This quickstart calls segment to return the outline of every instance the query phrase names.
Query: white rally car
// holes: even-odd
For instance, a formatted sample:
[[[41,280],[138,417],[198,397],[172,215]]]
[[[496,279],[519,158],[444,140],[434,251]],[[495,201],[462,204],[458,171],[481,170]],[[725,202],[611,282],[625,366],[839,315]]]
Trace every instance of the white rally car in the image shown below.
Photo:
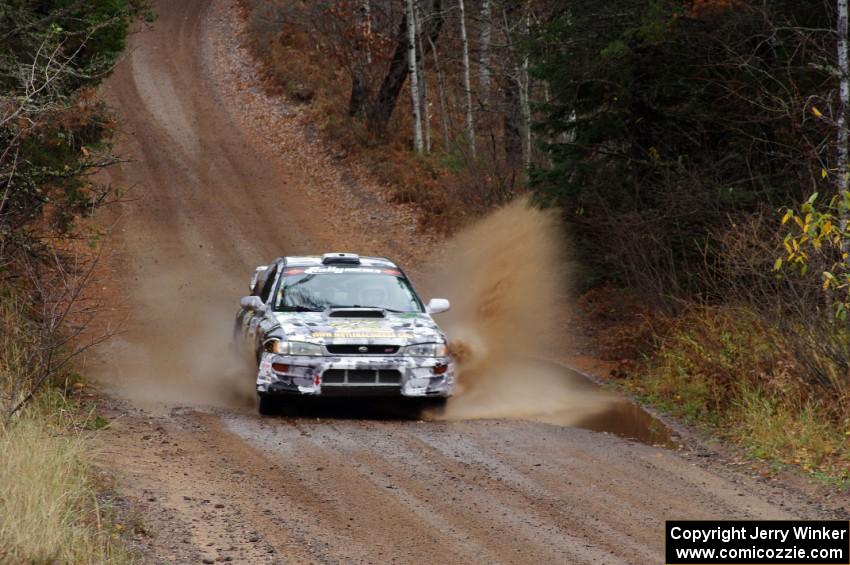
[[[288,395],[387,396],[432,398],[439,402],[452,394],[454,383],[454,364],[448,351],[446,337],[431,317],[450,308],[446,299],[433,299],[425,306],[401,269],[389,260],[346,253],[332,253],[321,256],[288,256],[257,268],[250,283],[251,295],[241,298],[241,309],[236,319],[235,338],[251,349],[258,362],[256,386],[260,413],[265,414],[274,410],[280,400]]]

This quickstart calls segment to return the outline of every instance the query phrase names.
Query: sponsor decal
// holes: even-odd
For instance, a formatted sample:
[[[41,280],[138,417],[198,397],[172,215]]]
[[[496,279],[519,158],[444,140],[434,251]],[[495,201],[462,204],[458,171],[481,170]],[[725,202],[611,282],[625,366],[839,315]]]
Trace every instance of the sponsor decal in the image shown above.
[[[356,267],[340,267],[325,266],[321,267],[310,267],[303,269],[303,273],[308,274],[382,274],[384,270],[378,268]]]
[[[390,328],[387,328],[384,322],[377,321],[363,320],[354,321],[352,320],[331,321],[328,325],[336,331],[361,331],[370,330],[379,331],[390,331]]]
[[[387,326],[386,322],[371,320],[340,320],[331,322],[319,328],[312,332],[311,337],[318,338],[386,338],[412,339],[415,335],[408,331],[398,331]]]
[[[311,337],[316,338],[388,338],[411,339],[415,336],[411,333],[401,332],[395,332],[391,330],[374,330],[365,329],[361,330],[325,331],[315,331],[311,333]]]
[[[292,267],[284,269],[283,274],[289,276],[305,274],[383,274],[392,276],[401,277],[402,275],[401,271],[395,269],[360,267],[317,266],[313,267],[300,268]]]

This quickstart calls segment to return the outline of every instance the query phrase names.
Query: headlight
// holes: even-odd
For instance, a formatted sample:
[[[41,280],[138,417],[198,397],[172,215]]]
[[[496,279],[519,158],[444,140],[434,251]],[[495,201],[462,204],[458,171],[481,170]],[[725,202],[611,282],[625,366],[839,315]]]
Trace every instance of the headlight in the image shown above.
[[[282,355],[315,356],[323,355],[322,347],[318,345],[304,342],[294,341],[274,341],[271,345],[271,352]]]
[[[406,346],[404,354],[409,356],[424,357],[445,357],[448,353],[446,344],[440,343],[427,343],[423,344],[418,344]]]

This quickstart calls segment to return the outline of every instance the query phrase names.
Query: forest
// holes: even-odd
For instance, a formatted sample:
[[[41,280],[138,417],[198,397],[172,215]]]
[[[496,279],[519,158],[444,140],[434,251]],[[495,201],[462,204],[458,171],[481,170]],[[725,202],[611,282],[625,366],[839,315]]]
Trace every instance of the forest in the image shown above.
[[[529,205],[553,211],[568,243],[565,318],[592,346],[588,353],[605,367],[604,384],[737,450],[769,475],[791,470],[826,488],[850,488],[850,173],[848,0],[615,0],[237,0],[223,9],[247,30],[232,44],[246,47],[268,90],[287,111],[309,116],[309,136],[319,138],[335,162],[364,169],[387,190],[389,202],[414,210],[419,231],[440,242],[508,203],[524,198]],[[145,0],[6,0],[0,3],[0,454],[0,562],[133,562],[136,557],[123,541],[143,531],[126,532],[96,476],[90,439],[82,433],[110,425],[87,409],[89,384],[75,365],[83,352],[113,337],[98,326],[105,298],[97,292],[98,260],[110,228],[94,218],[97,210],[122,202],[127,187],[111,185],[106,170],[131,158],[114,152],[113,139],[121,124],[97,90],[122,61],[131,34],[157,24]],[[208,72],[200,47],[190,70]],[[200,106],[223,111],[211,92]]]
[[[361,160],[392,188],[395,200],[421,207],[423,228],[451,232],[492,208],[528,193],[536,205],[558,209],[576,257],[572,283],[589,327],[598,329],[599,355],[612,360],[617,383],[638,397],[743,445],[747,451],[780,464],[795,464],[843,483],[850,475],[848,384],[850,365],[848,241],[847,102],[847,3],[726,0],[621,0],[616,2],[520,0],[385,0],[296,2],[245,0],[252,51],[262,61],[270,85],[307,108],[323,136],[337,147],[339,158]]]

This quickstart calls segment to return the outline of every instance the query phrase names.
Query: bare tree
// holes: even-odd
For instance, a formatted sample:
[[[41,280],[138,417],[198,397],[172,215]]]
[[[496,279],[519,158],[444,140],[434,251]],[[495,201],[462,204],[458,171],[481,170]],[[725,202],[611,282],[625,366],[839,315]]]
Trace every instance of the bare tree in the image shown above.
[[[458,0],[458,5],[460,13],[460,30],[462,46],[463,76],[463,86],[466,105],[466,132],[468,144],[473,157],[477,156],[476,155],[475,133],[473,116],[472,97],[470,74],[469,45],[466,24],[464,0]]]
[[[517,77],[509,75],[502,75],[499,79],[502,93],[504,107],[502,111],[503,141],[506,163],[512,169],[516,169],[524,164],[525,150],[524,133],[524,120],[521,89],[521,84]]]
[[[352,84],[349,105],[349,115],[354,116],[363,115],[367,109],[369,94],[369,84],[367,71],[372,59],[371,48],[371,6],[369,0],[365,0],[359,6],[357,12],[357,19],[354,44],[354,62],[352,72]]]
[[[847,117],[848,104],[850,97],[850,66],[848,62],[848,0],[837,0],[837,31],[838,35],[837,48],[837,57],[839,77],[839,96],[836,119],[837,133],[837,173],[835,176],[836,192],[843,201],[848,189],[848,177],[850,173],[848,169],[848,140]],[[844,237],[841,248],[843,254],[850,252],[850,239],[846,237],[850,215],[850,209],[846,206],[841,206],[840,229]],[[850,263],[850,257],[844,259]]]
[[[390,60],[389,66],[376,96],[370,107],[369,114],[369,126],[372,131],[378,134],[384,134],[395,107],[399,96],[409,73],[410,37],[408,27],[407,9],[396,32],[396,46]],[[442,0],[428,0],[429,7],[428,12],[434,15],[427,20],[427,24],[421,32],[427,35],[430,41],[435,42],[442,27]]]
[[[370,0],[364,0],[360,6],[363,35],[366,37],[366,58],[365,56],[366,63],[370,65],[372,62],[371,39],[372,33],[372,23],[371,4]]]
[[[530,168],[531,162],[532,140],[531,126],[530,89],[529,59],[528,54],[524,54],[520,65],[518,74],[520,101],[523,120],[523,162],[526,169]],[[527,8],[523,18],[523,33],[527,34],[529,29],[530,19],[530,13]]]
[[[479,65],[479,80],[480,92],[479,97],[483,106],[489,106],[490,102],[490,56],[491,34],[492,23],[491,18],[491,5],[490,0],[482,0],[480,12],[480,26]]]
[[[6,376],[12,380],[8,384],[6,396],[2,398],[3,419],[7,422],[30,401],[35,397],[39,390],[81,354],[114,335],[114,331],[109,329],[94,336],[90,335],[90,324],[99,312],[99,303],[85,296],[85,291],[97,264],[99,255],[89,259],[82,259],[76,256],[63,256],[54,251],[47,262],[33,260],[21,254],[18,262],[27,278],[31,290],[29,300],[31,311],[23,313],[35,322],[29,337],[31,342],[24,355],[16,360],[14,374]]]
[[[425,53],[423,45],[421,29],[423,16],[420,10],[416,8],[417,36],[417,72],[420,79],[420,113],[423,127],[424,147],[425,153],[430,154],[432,145],[431,140],[430,115],[427,79],[425,71]]]
[[[437,50],[435,43],[429,38],[428,38],[434,62],[435,70],[437,74],[438,98],[440,106],[440,115],[444,145],[447,150],[449,148],[451,139],[450,130],[449,117],[446,98],[446,90],[444,77]]]
[[[407,57],[408,67],[408,73],[410,77],[410,86],[411,102],[413,121],[413,140],[414,149],[417,154],[421,154],[423,150],[422,123],[421,123],[419,82],[416,45],[417,47],[417,23],[416,12],[413,0],[406,0],[406,10],[407,31],[408,35],[407,42],[408,53]]]

